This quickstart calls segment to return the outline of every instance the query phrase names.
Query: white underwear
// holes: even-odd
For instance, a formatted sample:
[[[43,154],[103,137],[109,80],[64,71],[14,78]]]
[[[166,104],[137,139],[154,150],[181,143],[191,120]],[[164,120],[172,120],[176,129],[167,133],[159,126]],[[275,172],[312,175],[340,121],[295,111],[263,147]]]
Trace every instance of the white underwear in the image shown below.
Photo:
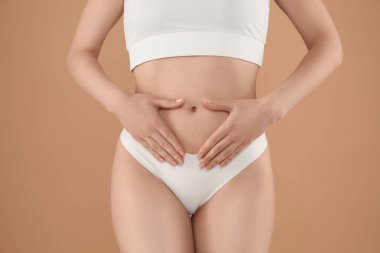
[[[153,174],[160,180],[170,189],[183,205],[187,211],[189,215],[193,215],[199,207],[205,203],[220,189],[237,174],[245,169],[261,155],[265,150],[268,144],[265,132],[255,139],[235,156],[232,160],[223,167],[217,165],[211,169],[201,169],[199,165],[199,159],[196,154],[185,153],[184,157],[184,161],[181,165],[174,166],[169,163],[159,161],[140,143],[124,128],[120,135],[121,142],[125,148],[139,163]]]

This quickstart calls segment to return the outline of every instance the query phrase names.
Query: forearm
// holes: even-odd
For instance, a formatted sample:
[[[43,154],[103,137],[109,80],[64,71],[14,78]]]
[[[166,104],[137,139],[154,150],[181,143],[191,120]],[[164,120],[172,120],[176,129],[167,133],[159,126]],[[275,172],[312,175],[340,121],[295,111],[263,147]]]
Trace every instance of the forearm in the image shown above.
[[[79,86],[84,90],[104,107],[108,111],[113,113],[118,103],[123,99],[124,99],[131,95],[125,91],[111,81],[106,75],[103,69],[99,63],[96,56],[92,53],[88,51],[83,50],[79,52],[70,53],[67,58],[67,63],[69,71],[71,75]]]
[[[282,118],[293,108],[315,90],[328,76],[332,74],[335,69],[342,63],[342,53],[340,44],[332,42],[328,40],[322,41],[313,45],[292,74],[286,79],[274,90],[265,96],[265,100],[270,106],[274,113],[276,119],[274,121]]]

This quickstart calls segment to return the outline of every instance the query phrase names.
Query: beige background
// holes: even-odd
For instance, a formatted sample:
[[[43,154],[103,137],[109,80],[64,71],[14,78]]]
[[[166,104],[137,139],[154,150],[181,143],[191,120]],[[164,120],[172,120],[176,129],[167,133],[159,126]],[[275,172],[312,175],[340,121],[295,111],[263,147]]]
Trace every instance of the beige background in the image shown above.
[[[0,253],[53,253],[118,252],[111,224],[109,196],[111,166],[115,142],[121,130],[118,120],[80,89],[68,75],[65,57],[85,1],[12,0],[0,0],[0,121]],[[324,0],[341,35],[344,51],[344,64],[309,97],[296,107],[281,121],[270,127],[267,131],[273,157],[276,192],[276,221],[271,253],[335,253],[380,252],[380,186],[378,182],[380,178],[380,115],[379,110],[380,88],[380,30],[380,2],[375,0],[349,1]],[[257,96],[262,96],[273,89],[292,72],[306,51],[301,38],[284,13],[272,1],[270,20],[264,65],[259,75]],[[134,83],[128,68],[128,54],[125,49],[121,19],[107,38],[99,58],[108,75],[121,86],[132,91]]]

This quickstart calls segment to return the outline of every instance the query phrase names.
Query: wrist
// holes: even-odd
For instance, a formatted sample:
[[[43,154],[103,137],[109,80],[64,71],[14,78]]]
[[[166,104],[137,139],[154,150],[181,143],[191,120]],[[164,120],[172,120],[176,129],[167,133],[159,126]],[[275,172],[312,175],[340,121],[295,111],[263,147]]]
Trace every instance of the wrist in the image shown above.
[[[263,103],[267,109],[268,113],[269,111],[270,119],[271,123],[274,123],[282,119],[286,116],[288,111],[285,106],[283,106],[280,102],[280,100],[276,92],[272,92],[260,98],[260,100],[264,102]]]
[[[120,109],[122,106],[132,95],[120,89],[113,94],[110,100],[106,106],[107,111],[115,115],[117,115],[120,110]]]

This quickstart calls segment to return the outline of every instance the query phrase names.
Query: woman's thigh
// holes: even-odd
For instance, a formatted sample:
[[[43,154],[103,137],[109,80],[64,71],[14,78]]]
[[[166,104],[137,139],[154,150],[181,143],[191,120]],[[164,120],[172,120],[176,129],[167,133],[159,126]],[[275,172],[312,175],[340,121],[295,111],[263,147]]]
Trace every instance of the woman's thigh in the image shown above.
[[[113,163],[111,183],[111,203],[112,221],[117,242],[122,253],[137,252],[141,253],[148,252],[166,252],[164,253],[177,252],[190,253],[194,252],[192,228],[190,217],[182,205],[164,183],[158,179],[149,171],[140,164],[131,156],[118,139]]]
[[[270,153],[269,146],[257,160],[256,160],[222,187],[211,199],[198,209],[192,217],[196,253],[228,253],[232,252],[247,253],[264,253],[268,252],[270,244],[274,222],[274,189]]]

